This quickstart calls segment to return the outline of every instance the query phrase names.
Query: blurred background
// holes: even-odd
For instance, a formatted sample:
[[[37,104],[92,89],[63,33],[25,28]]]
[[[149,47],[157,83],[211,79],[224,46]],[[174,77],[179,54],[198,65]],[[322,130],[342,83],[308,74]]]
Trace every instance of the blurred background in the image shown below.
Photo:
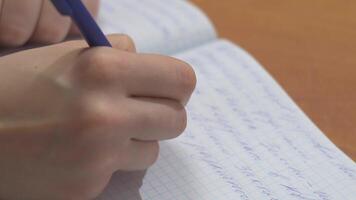
[[[301,108],[335,144],[356,162],[356,11],[356,1],[345,0],[214,0],[191,0],[208,14],[214,23],[221,37],[229,39],[238,44],[252,54],[274,77]]]

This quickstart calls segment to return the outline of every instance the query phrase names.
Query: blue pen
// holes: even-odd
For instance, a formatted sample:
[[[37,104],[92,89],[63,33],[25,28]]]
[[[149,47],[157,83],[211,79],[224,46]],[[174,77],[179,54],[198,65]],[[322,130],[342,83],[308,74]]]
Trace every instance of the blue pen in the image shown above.
[[[89,12],[84,5],[81,0],[51,0],[54,5],[57,9],[62,15],[70,16],[75,23],[86,40],[89,46],[93,47],[98,46],[104,46],[111,47],[111,45]]]

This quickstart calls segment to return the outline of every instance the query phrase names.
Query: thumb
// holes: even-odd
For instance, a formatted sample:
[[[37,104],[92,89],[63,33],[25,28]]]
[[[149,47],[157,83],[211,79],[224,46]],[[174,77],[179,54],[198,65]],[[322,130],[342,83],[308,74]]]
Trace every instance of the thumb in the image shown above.
[[[127,35],[123,34],[113,34],[108,36],[108,39],[113,47],[113,48],[125,51],[132,52],[136,52],[136,51],[135,45],[133,39]]]

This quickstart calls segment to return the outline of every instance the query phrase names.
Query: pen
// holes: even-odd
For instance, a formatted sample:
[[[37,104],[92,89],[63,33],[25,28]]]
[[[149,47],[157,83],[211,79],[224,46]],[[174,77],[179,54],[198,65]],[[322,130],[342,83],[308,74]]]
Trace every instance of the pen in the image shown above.
[[[100,28],[84,5],[81,0],[51,0],[54,5],[59,12],[63,15],[70,16],[79,29],[89,46],[93,47],[98,46],[106,46],[111,47],[111,45]]]

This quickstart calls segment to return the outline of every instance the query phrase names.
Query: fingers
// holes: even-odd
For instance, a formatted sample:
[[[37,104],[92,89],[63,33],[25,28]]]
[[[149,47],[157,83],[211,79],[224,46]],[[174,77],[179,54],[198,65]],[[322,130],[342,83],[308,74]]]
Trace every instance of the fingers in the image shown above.
[[[2,0],[2,6],[0,22],[0,46],[18,46],[22,45],[28,41],[32,34],[35,29],[40,13],[41,8],[42,0],[33,0],[29,1],[17,0]]]
[[[44,0],[43,3],[39,20],[37,24],[37,26],[32,36],[31,41],[38,43],[42,43],[46,44],[51,43],[56,43],[62,41],[66,36],[68,34],[71,23],[71,21],[69,17],[65,17],[61,15],[60,14],[49,0]]]
[[[125,129],[129,138],[144,141],[165,140],[174,138],[178,136],[183,132],[186,127],[187,123],[187,117],[186,112],[184,106],[179,103],[175,101],[164,99],[142,98],[136,98],[130,99],[127,104],[126,109],[122,109],[117,113],[127,113],[125,123],[120,123]]]
[[[141,98],[124,98],[119,95],[107,97],[105,93],[95,92],[86,97],[85,104],[85,108],[81,112],[85,114],[88,125],[93,128],[105,128],[110,135],[117,135],[117,140],[122,140],[123,137],[142,141],[150,141],[171,139],[180,135],[186,127],[187,123],[187,115],[184,106],[177,102],[172,100],[163,99]]]
[[[157,141],[152,141],[146,142],[131,140],[128,144],[127,148],[125,149],[123,154],[121,153],[117,155],[126,155],[117,159],[117,169],[120,170],[125,170],[129,171],[142,170],[146,169],[149,167],[157,160],[159,152],[159,145]]]
[[[126,84],[127,90],[131,96],[153,97],[174,99],[184,104],[187,100],[194,89],[195,88],[196,80],[195,74],[192,68],[185,62],[170,57],[155,55],[133,55],[134,57],[129,64],[128,77],[126,80]]]
[[[97,48],[84,52],[80,60],[79,65],[76,69],[76,74],[82,78],[81,81],[92,88],[97,87],[108,88],[109,86],[114,87],[120,87],[125,89],[128,96],[163,98],[174,99],[185,105],[195,87],[196,79],[193,69],[187,64],[176,59],[164,56],[135,54],[122,51],[114,51],[109,48]]]

